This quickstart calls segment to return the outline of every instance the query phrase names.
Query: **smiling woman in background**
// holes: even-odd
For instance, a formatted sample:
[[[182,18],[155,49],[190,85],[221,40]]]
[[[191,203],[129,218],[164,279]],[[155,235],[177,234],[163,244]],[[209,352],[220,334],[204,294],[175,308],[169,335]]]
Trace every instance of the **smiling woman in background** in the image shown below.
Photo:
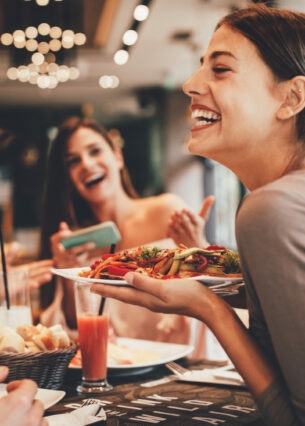
[[[105,296],[146,307],[156,312],[166,312],[192,316],[207,324],[224,348],[242,376],[257,402],[267,426],[305,425],[305,323],[304,318],[305,296],[304,286],[305,256],[305,20],[305,14],[275,9],[262,5],[258,5],[234,12],[221,20],[202,59],[200,68],[184,85],[184,92],[190,96],[194,124],[188,146],[193,154],[213,159],[231,169],[251,192],[244,199],[236,216],[236,236],[247,293],[250,322],[249,331],[244,327],[228,304],[199,282],[173,279],[165,281],[153,279],[140,274],[129,273],[124,277],[134,288],[95,284],[91,289]]]
[[[61,243],[62,239],[69,236],[72,230],[107,221],[115,222],[122,237],[116,247],[117,251],[162,240],[167,237],[168,225],[172,212],[187,207],[179,196],[169,193],[143,198],[138,197],[132,185],[124,163],[121,147],[115,145],[104,128],[94,121],[87,118],[71,117],[62,124],[50,150],[43,216],[41,241],[42,247],[41,258],[52,256],[57,267],[62,268],[88,266],[103,254],[109,252],[109,247],[95,250],[93,244],[89,243],[66,250]],[[116,301],[112,301],[110,313],[115,334],[119,336],[185,343],[189,342],[190,334],[190,319],[182,316],[158,314],[139,307],[135,307]],[[68,326],[71,334],[76,328],[75,312],[72,281],[57,278],[56,295],[54,299],[54,286],[47,296],[44,287],[42,291],[47,303],[43,307],[47,309],[42,313],[41,322],[47,325],[59,322]],[[207,218],[210,208],[205,208],[201,214]],[[167,240],[162,243],[166,246],[174,241]]]

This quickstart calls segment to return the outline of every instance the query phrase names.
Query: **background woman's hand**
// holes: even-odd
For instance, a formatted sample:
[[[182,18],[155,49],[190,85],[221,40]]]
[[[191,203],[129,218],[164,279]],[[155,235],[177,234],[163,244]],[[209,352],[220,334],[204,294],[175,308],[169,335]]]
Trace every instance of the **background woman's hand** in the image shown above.
[[[29,280],[29,284],[31,289],[37,288],[44,284],[48,282],[52,279],[52,275],[51,269],[54,265],[53,259],[44,259],[46,260],[41,260],[27,263],[16,266],[10,267],[10,269],[15,270],[25,270],[28,272]]]
[[[23,426],[47,426],[47,422],[43,417],[44,411],[43,404],[39,401],[34,399],[37,391],[37,384],[31,380],[26,379],[24,380],[10,382],[7,386],[7,390],[8,394],[0,399],[0,409],[1,415],[0,422],[0,426],[10,426],[14,425]],[[0,366],[0,382],[4,381],[8,374],[8,368]]]
[[[205,236],[205,230],[207,222],[209,218],[210,212],[215,200],[215,196],[209,196],[204,199],[200,210],[197,214],[188,209],[175,210],[172,214],[168,226],[168,236],[172,238],[178,246],[181,243],[189,247],[205,247],[209,245]]]
[[[66,222],[61,222],[59,226],[59,231],[52,235],[50,239],[51,247],[54,263],[57,268],[65,268],[78,267],[82,266],[87,265],[91,249],[92,251],[95,247],[95,244],[91,242],[70,248],[71,249],[66,250],[61,242],[61,240],[68,237],[73,233]]]

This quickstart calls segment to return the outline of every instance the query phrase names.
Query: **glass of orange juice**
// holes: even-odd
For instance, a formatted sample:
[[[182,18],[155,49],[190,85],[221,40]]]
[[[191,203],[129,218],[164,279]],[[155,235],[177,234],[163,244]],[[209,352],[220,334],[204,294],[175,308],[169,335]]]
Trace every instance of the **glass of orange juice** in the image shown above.
[[[77,388],[78,393],[83,393],[96,394],[111,390],[113,387],[107,382],[107,354],[108,340],[109,320],[107,303],[103,304],[104,301],[101,296],[90,291],[91,283],[75,282],[75,298],[79,343],[82,361],[82,382]]]

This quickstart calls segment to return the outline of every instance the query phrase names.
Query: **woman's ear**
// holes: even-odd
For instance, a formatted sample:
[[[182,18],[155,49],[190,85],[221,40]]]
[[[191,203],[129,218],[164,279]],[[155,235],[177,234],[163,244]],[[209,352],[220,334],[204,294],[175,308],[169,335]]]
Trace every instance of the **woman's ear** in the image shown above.
[[[124,168],[125,164],[123,154],[121,149],[116,148],[114,151],[114,152],[116,159],[117,162],[119,166],[119,169],[122,170]]]
[[[297,115],[299,112],[305,108],[305,76],[297,76],[285,82],[286,88],[286,93],[285,98],[278,111],[277,117],[282,120],[286,120],[292,117]]]

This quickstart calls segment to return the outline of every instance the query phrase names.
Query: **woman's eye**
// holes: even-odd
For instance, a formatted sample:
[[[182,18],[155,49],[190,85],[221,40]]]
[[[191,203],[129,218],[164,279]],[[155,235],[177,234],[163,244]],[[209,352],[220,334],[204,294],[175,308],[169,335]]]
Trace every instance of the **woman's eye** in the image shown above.
[[[68,169],[77,164],[78,162],[78,158],[70,158],[65,161],[66,166]]]
[[[102,150],[100,149],[102,148],[93,148],[92,150],[91,148],[90,154],[93,156],[99,155]]]
[[[220,73],[218,74],[223,73],[231,70],[227,67],[214,67],[213,70],[216,73]]]

